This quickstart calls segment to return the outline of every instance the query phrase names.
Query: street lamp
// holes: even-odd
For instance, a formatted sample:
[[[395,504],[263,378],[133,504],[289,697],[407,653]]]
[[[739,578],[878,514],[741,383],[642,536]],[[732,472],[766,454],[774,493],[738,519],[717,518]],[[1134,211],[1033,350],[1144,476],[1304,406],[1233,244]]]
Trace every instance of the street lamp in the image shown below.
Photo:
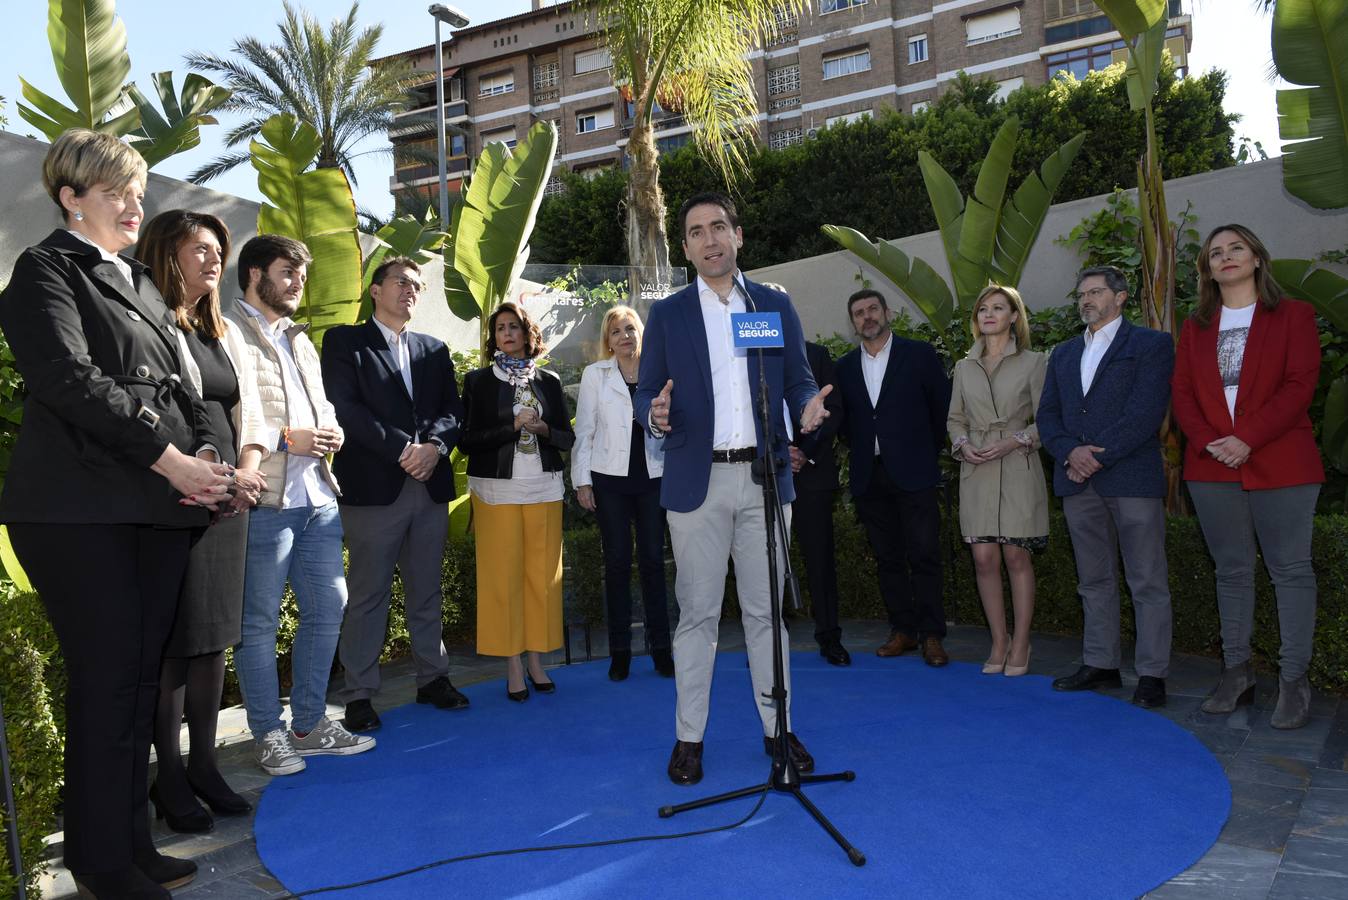
[[[437,3],[429,6],[428,11],[435,21],[435,52],[437,113],[436,117],[437,127],[440,222],[441,230],[447,231],[449,227],[449,206],[447,184],[447,170],[445,137],[446,125],[444,86],[444,72],[440,26],[442,22],[452,28],[462,28],[470,24],[467,16],[455,7]]]

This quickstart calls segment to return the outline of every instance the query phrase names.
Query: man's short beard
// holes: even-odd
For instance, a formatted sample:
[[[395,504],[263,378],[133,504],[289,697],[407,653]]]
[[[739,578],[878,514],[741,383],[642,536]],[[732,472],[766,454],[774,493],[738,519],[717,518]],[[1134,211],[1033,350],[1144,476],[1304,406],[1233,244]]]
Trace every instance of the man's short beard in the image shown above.
[[[278,289],[267,274],[263,273],[257,285],[256,292],[260,301],[274,312],[284,316],[291,316],[297,311],[299,303],[298,295],[292,301]]]

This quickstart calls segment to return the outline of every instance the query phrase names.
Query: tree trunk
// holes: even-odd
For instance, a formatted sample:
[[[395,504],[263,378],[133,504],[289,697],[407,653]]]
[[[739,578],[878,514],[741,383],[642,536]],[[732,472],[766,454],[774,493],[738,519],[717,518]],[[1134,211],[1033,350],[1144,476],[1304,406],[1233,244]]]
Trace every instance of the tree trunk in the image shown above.
[[[658,154],[652,128],[648,118],[638,111],[627,147],[630,160],[627,213],[627,242],[629,265],[656,270],[659,284],[668,284],[671,269],[665,220],[666,210],[663,194],[659,181]]]

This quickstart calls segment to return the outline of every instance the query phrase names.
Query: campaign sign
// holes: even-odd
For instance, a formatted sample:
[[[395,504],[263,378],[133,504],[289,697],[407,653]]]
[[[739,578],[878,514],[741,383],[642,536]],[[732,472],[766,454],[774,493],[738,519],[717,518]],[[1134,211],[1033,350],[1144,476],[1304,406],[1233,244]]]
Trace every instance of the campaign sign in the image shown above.
[[[781,313],[767,312],[735,313],[731,315],[734,343],[735,348],[779,348],[784,346]]]

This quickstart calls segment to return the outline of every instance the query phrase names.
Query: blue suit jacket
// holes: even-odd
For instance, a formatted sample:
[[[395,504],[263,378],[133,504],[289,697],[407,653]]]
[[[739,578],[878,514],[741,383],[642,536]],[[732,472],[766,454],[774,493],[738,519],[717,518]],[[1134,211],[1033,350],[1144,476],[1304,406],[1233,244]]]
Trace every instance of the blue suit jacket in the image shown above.
[[[706,333],[695,281],[682,290],[653,304],[644,331],[634,412],[637,422],[647,422],[652,401],[671,378],[670,432],[663,438],[664,466],[660,504],[670,511],[687,512],[699,508],[706,498],[710,473],[714,422],[714,395]],[[818,390],[809,369],[799,318],[786,295],[742,279],[754,309],[781,313],[785,347],[763,350],[772,432],[770,444],[765,439],[755,411],[756,445],[761,456],[769,445],[779,461],[777,485],[783,503],[794,499],[783,413],[784,397],[797,417]],[[748,377],[757,412],[759,376],[758,350],[748,351]]]
[[[1078,484],[1067,478],[1065,462],[1073,449],[1084,444],[1106,448],[1095,457],[1105,466],[1087,481],[1102,497],[1165,497],[1166,486],[1158,432],[1169,405],[1171,376],[1175,357],[1173,340],[1164,333],[1131,324],[1125,319],[1098,367],[1089,391],[1083,397],[1080,368],[1085,342],[1080,336],[1057,346],[1050,357],[1036,420],[1043,446],[1055,460],[1054,487],[1057,496],[1069,496],[1083,491],[1087,484]]]
[[[414,392],[410,398],[389,346],[373,320],[362,324],[329,328],[323,337],[322,366],[324,390],[345,433],[345,446],[336,454],[333,469],[343,489],[341,503],[348,505],[386,505],[395,502],[407,478],[398,461],[407,442],[424,443],[434,436],[452,451],[458,441],[463,412],[450,353],[444,343],[428,335],[406,331]],[[433,502],[446,502],[455,496],[454,474],[447,456],[441,458],[426,485]]]

